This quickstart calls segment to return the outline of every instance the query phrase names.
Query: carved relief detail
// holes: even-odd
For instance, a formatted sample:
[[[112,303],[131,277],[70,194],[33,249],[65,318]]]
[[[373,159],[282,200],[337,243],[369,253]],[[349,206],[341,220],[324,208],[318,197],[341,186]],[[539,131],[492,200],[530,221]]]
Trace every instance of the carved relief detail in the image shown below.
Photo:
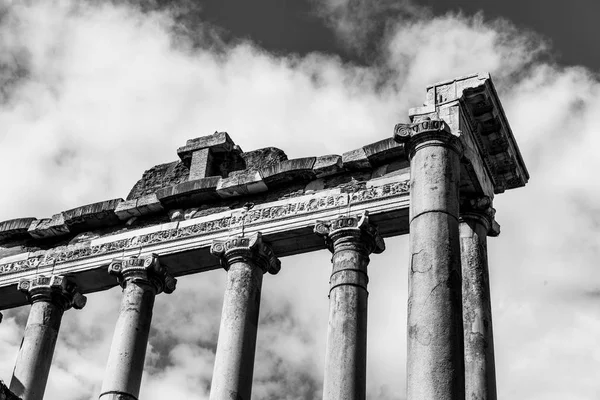
[[[312,196],[308,199],[297,198],[288,203],[270,207],[253,209],[247,212],[245,218],[241,213],[233,211],[231,215],[216,220],[199,222],[197,224],[145,234],[98,245],[65,250],[49,251],[42,255],[36,255],[24,260],[0,265],[0,276],[68,262],[106,254],[118,253],[130,249],[141,248],[156,244],[188,238],[241,227],[243,222],[247,226],[264,222],[290,218],[300,215],[313,213],[330,209],[346,207],[350,204],[355,204],[409,194],[409,181],[402,181],[367,188],[351,193],[330,194],[325,196]]]
[[[314,232],[325,239],[326,246],[334,253],[337,249],[351,249],[365,252],[367,256],[371,253],[381,254],[385,249],[385,244],[383,239],[379,233],[377,226],[369,221],[369,212],[365,210],[362,214],[355,216],[350,216],[340,215],[335,219],[328,221],[317,221],[314,228]]]
[[[66,277],[57,275],[47,276],[40,275],[32,279],[21,279],[17,286],[18,290],[26,294],[31,303],[42,301],[51,302],[65,310],[70,308],[81,309],[85,306],[87,299],[79,290],[77,286],[73,281]]]
[[[136,257],[118,258],[113,259],[108,268],[108,273],[116,277],[120,285],[124,288],[130,282],[134,283],[137,282],[146,283],[154,286],[157,294],[163,292],[170,294],[175,290],[177,280],[169,272],[167,268],[160,263],[158,255],[152,254],[151,256],[140,258]]]
[[[215,240],[211,246],[210,253],[220,259],[221,264],[224,269],[229,270],[230,265],[236,262],[241,261],[248,263],[252,263],[262,269],[264,273],[268,272],[272,274],[277,274],[281,268],[281,263],[270,246],[264,242],[261,233],[256,233],[246,237],[241,236],[237,237],[231,237],[225,240]]]

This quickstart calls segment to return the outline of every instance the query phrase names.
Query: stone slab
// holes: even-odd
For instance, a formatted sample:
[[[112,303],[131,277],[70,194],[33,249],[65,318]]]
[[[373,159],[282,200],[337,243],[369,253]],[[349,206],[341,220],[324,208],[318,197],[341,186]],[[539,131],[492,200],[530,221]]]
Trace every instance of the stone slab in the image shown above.
[[[31,237],[35,239],[42,239],[61,236],[69,234],[70,230],[65,221],[64,214],[62,213],[58,213],[49,218],[34,221],[29,228],[28,232]]]
[[[30,226],[36,219],[31,217],[29,218],[21,218],[4,221],[0,223],[0,241],[16,239],[23,237],[27,237],[27,232]]]

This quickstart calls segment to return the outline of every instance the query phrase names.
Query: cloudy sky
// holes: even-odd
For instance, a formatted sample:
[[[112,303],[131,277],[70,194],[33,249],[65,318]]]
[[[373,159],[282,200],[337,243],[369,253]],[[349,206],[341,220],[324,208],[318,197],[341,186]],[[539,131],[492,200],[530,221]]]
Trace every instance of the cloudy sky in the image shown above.
[[[368,2],[360,0],[292,1],[277,0],[141,1],[0,1],[0,174],[4,194],[0,199],[0,220],[31,216],[40,218],[84,204],[126,196],[143,171],[156,164],[177,160],[176,149],[188,139],[225,129],[245,151],[273,145],[286,151],[290,158],[344,152],[390,136],[394,123],[407,121],[407,109],[423,103],[426,84],[479,71],[491,72],[531,176],[529,186],[500,195],[494,200],[502,236],[490,239],[489,246],[499,398],[519,400],[588,400],[600,398],[600,267],[600,187],[596,177],[600,167],[600,89],[597,16],[600,6],[595,0],[572,0],[568,2],[442,0]],[[325,251],[282,259],[282,273],[264,279],[253,396],[257,399],[320,399],[327,323],[330,256]],[[170,398],[208,399],[225,279],[224,270],[180,278],[176,292],[157,298],[141,398],[147,400]],[[369,399],[405,400],[407,237],[387,239],[387,251],[372,257],[370,268],[368,388]],[[65,312],[46,394],[48,400],[88,400],[98,396],[120,300],[120,289],[90,295],[85,310]],[[29,307],[7,311],[0,327],[0,378],[9,382]]]

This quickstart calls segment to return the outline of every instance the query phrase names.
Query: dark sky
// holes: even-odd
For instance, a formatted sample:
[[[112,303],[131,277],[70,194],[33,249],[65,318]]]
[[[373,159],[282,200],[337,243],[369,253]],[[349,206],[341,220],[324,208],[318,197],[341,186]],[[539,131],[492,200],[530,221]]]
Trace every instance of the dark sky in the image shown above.
[[[600,71],[600,53],[598,42],[600,35],[600,0],[414,0],[417,4],[430,7],[435,15],[461,10],[468,15],[483,10],[486,19],[501,17],[508,19],[519,27],[536,31],[552,41],[557,61],[564,65],[584,65],[596,71]],[[271,51],[304,53],[315,50],[340,53],[346,57],[354,57],[343,51],[333,34],[315,14],[310,2],[305,0],[201,0],[203,18],[226,30],[234,37],[243,37],[252,39]]]

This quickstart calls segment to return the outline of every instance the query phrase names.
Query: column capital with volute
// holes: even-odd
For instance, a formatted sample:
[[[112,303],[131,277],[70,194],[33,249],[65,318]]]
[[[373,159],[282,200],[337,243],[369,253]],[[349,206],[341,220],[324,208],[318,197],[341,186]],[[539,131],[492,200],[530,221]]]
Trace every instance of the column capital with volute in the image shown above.
[[[379,233],[377,226],[369,221],[368,210],[363,213],[355,216],[340,215],[335,219],[327,221],[317,221],[314,228],[314,232],[325,239],[326,247],[333,253],[340,250],[350,249],[362,252],[368,255],[372,253],[379,254],[385,250],[385,244],[383,239]]]
[[[492,206],[492,199],[487,196],[481,196],[479,197],[468,197],[461,200],[460,207],[460,222],[474,221],[481,224],[485,227],[488,236],[497,237],[500,233],[500,226],[495,219],[496,210]]]
[[[445,121],[434,116],[434,118],[426,117],[420,121],[408,124],[404,123],[395,124],[393,137],[396,142],[405,144],[406,150],[409,159],[412,159],[416,151],[423,147],[433,145],[446,147],[453,150],[462,157],[464,152],[464,148],[458,136],[452,133],[450,128]]]
[[[46,276],[41,275],[31,279],[23,279],[18,282],[18,290],[26,294],[28,299],[31,304],[42,301],[52,303],[65,311],[72,307],[76,309],[81,309],[85,306],[87,299],[78,289],[77,285],[68,277],[58,275]]]
[[[119,284],[124,288],[129,283],[139,283],[149,285],[154,288],[156,294],[163,292],[170,294],[175,290],[177,279],[171,275],[165,266],[161,265],[159,258],[157,254],[153,254],[150,256],[140,258],[136,257],[118,258],[113,259],[108,268],[108,273],[116,277]]]
[[[210,252],[219,259],[223,268],[228,271],[232,264],[240,261],[249,263],[262,269],[263,273],[277,274],[281,268],[281,263],[270,246],[264,242],[261,233],[257,233],[247,236],[230,237],[224,240],[215,240],[211,246]]]

